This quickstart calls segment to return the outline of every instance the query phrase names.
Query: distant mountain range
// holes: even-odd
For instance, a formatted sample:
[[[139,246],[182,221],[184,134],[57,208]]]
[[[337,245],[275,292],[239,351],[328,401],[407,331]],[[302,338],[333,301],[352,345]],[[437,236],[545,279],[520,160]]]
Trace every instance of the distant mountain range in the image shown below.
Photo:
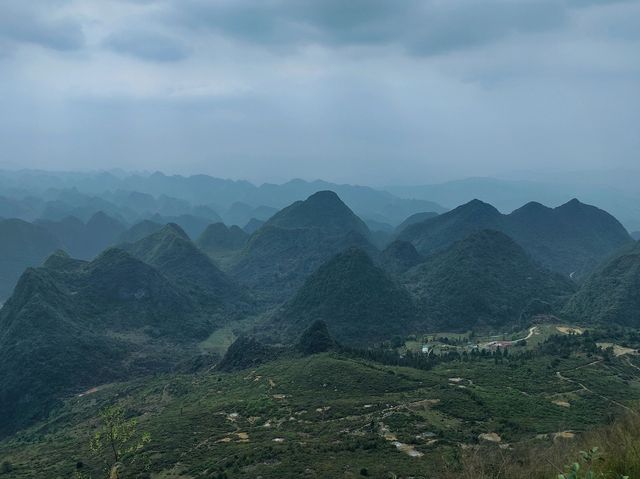
[[[612,216],[604,211],[574,199],[567,203],[554,209],[532,202],[507,215],[502,214],[493,206],[477,199],[436,217],[408,226],[399,234],[398,238],[412,243],[421,254],[428,255],[442,250],[457,241],[478,230],[487,229],[501,231],[513,238],[520,245],[537,261],[549,269],[578,278],[588,273],[610,254],[632,240],[625,228]]]
[[[0,312],[0,418],[0,437],[43,417],[64,398],[103,383],[171,370],[186,362],[186,368],[212,363],[215,359],[200,356],[213,333],[242,319],[252,324],[244,327],[277,345],[240,340],[226,361],[231,369],[272,357],[281,345],[291,353],[306,329],[309,334],[298,349],[312,351],[336,343],[351,347],[368,347],[415,333],[474,330],[488,332],[521,330],[537,316],[569,318],[582,324],[639,325],[638,247],[617,219],[599,209],[574,200],[554,209],[532,202],[505,216],[491,205],[475,200],[444,213],[413,213],[385,240],[382,251],[374,244],[381,239],[335,192],[322,190],[288,204],[251,232],[216,221],[203,225],[197,237],[191,237],[179,223],[162,224],[166,218],[185,219],[183,215],[143,220],[130,227],[104,212],[95,213],[87,222],[72,218],[27,222],[17,219],[0,221],[0,291],[8,298]],[[242,357],[245,346],[254,356]]]
[[[383,189],[403,198],[420,199],[428,199],[449,208],[477,199],[484,201],[493,205],[503,213],[508,213],[527,203],[534,201],[549,205],[559,205],[567,202],[576,197],[587,203],[596,205],[617,217],[631,231],[640,230],[640,190],[637,186],[640,182],[640,175],[639,171],[619,172],[597,172],[577,171],[572,173],[538,175],[528,172],[509,178],[502,179],[482,177],[470,178],[430,185],[414,186],[391,186]]]
[[[276,212],[297,200],[301,200],[318,191],[331,190],[337,193],[349,207],[365,219],[395,226],[411,214],[425,211],[444,212],[445,208],[431,201],[398,198],[390,193],[364,186],[341,185],[320,181],[293,180],[281,185],[267,184],[257,186],[245,181],[225,180],[204,175],[184,176],[175,175],[169,176],[158,172],[151,174],[103,173],[63,173],[24,170],[20,171],[0,171],[0,217],[15,217],[30,221],[36,219],[60,220],[66,216],[74,216],[84,221],[100,210],[123,222],[132,223],[158,215],[162,217],[174,217],[185,215],[206,219],[209,223],[222,222],[243,227],[252,219],[265,221]]]

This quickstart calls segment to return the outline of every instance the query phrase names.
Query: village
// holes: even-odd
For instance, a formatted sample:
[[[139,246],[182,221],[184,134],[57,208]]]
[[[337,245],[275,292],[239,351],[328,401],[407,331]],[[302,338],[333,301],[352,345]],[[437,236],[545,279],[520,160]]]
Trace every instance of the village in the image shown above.
[[[525,348],[539,343],[552,334],[562,333],[566,335],[570,332],[577,333],[578,329],[554,325],[537,325],[529,328],[526,333],[515,334],[510,337],[504,334],[489,336],[478,336],[472,332],[460,333],[437,333],[411,337],[405,344],[405,350],[415,352],[420,352],[425,355],[440,354],[445,354],[449,352],[456,352],[489,351],[505,350],[516,347]]]

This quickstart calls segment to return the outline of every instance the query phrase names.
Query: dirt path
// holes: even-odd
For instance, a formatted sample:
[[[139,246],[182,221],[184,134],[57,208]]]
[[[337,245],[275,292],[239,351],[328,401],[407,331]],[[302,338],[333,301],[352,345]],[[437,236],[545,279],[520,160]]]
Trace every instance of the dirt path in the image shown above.
[[[528,335],[524,338],[522,339],[526,340],[530,339],[534,334],[537,329],[537,326],[530,327]]]
[[[597,393],[592,390],[580,382],[566,377],[560,371],[556,371],[556,376],[560,379],[575,385],[579,386],[581,391],[584,391],[601,398],[605,401],[610,402],[628,411],[636,413],[632,409],[614,400],[603,395]],[[572,369],[574,370],[592,365],[597,363],[601,361],[596,361],[583,366]],[[565,371],[566,372],[573,371],[571,370]]]
[[[630,358],[626,357],[628,358],[625,358],[625,362],[630,366],[638,370],[640,370],[640,367],[636,365],[631,362]]]

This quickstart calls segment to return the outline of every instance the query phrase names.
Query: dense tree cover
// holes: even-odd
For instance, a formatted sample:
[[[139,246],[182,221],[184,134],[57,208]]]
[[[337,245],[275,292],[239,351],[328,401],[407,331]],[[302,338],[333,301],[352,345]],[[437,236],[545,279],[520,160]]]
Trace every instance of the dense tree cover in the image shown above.
[[[284,348],[278,348],[267,345],[250,336],[242,336],[231,344],[221,361],[217,364],[216,369],[225,372],[232,372],[254,367],[269,361],[276,359],[285,352]]]
[[[208,226],[201,236],[196,241],[197,246],[206,253],[214,257],[217,255],[239,250],[243,247],[247,240],[249,235],[239,227],[235,225],[228,227],[223,223],[216,223]]]
[[[400,274],[424,261],[424,258],[419,254],[411,243],[404,241],[396,240],[390,244],[381,252],[379,260],[382,267],[387,271],[393,274]]]
[[[216,266],[210,258],[195,245],[178,225],[170,223],[157,232],[134,243],[121,246],[135,257],[156,268],[163,274],[181,288],[189,293],[198,303],[212,306],[219,305],[228,307],[233,306],[242,306],[249,298],[247,293]]]
[[[325,352],[339,348],[339,346],[331,335],[325,322],[321,320],[317,320],[312,323],[302,334],[295,346],[296,351],[304,355],[310,355]]]
[[[273,300],[280,301],[290,298],[308,276],[327,260],[337,253],[353,246],[360,247],[374,255],[378,253],[369,241],[370,233],[365,223],[346,206],[335,193],[322,191],[310,196],[307,200],[297,202],[276,214],[252,235],[244,249],[231,269],[232,275],[264,296]]]
[[[524,327],[522,314],[532,301],[540,300],[557,305],[574,291],[572,283],[558,274],[547,271],[536,265],[518,244],[504,234],[496,231],[485,230],[473,234],[454,244],[446,250],[428,257],[425,262],[406,273],[402,280],[418,299],[421,313],[427,317],[437,330],[466,330],[478,328],[520,328]]]
[[[305,283],[292,300],[285,305],[274,321],[275,327],[284,332],[288,337],[295,337],[316,320],[323,320],[338,342],[349,344],[379,341],[399,333],[406,333],[416,326],[416,317],[414,305],[410,295],[381,269],[375,265],[370,257],[360,249],[353,248],[337,255],[317,270]]]
[[[0,312],[0,407],[4,418],[0,434],[46,414],[60,396],[110,381],[161,370],[167,370],[193,353],[194,345],[229,318],[229,312],[247,311],[244,293],[220,272],[204,253],[200,252],[176,226],[168,226],[164,230],[128,247],[142,259],[137,259],[122,249],[110,248],[91,262],[70,259],[65,253],[58,253],[49,258],[41,268],[26,270],[13,295]]]
[[[320,191],[310,196],[305,201],[298,201],[283,209],[271,217],[265,224],[273,227],[284,228],[308,228],[312,227],[321,228],[328,233],[341,234],[351,231],[355,231],[366,237],[369,233],[369,229],[363,221],[349,209],[333,191]]]
[[[640,327],[640,243],[635,243],[623,249],[589,276],[565,307],[564,312],[567,316],[575,320],[589,323],[612,324],[634,327]]]
[[[583,276],[593,269],[604,259],[614,251],[631,240],[627,231],[613,216],[595,207],[583,204],[575,199],[554,209],[546,207],[538,203],[530,203],[505,216],[492,206],[476,199],[440,216],[411,225],[400,234],[399,239],[412,242],[420,253],[427,255],[441,250],[476,231],[486,229],[502,231],[511,237],[519,244],[537,261],[548,268],[566,275]]]

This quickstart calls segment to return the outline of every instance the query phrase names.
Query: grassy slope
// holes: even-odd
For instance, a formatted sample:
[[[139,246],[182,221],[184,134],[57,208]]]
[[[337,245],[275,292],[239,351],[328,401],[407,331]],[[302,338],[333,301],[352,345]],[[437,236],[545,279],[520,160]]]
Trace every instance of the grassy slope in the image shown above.
[[[100,407],[114,400],[122,402],[154,438],[147,449],[151,462],[152,477],[212,477],[223,470],[231,477],[358,477],[361,468],[367,468],[372,477],[381,477],[389,471],[403,477],[438,470],[445,458],[452,458],[460,451],[459,444],[475,443],[479,433],[498,432],[505,442],[532,441],[536,435],[568,430],[581,431],[602,422],[611,414],[624,411],[612,401],[624,403],[640,398],[640,385],[637,373],[624,358],[588,365],[598,358],[582,356],[538,358],[521,363],[516,360],[495,364],[491,358],[476,362],[454,362],[441,364],[431,371],[391,367],[329,354],[323,354],[301,359],[277,361],[237,374],[172,375],[112,386],[86,397],[72,399],[46,422],[0,444],[0,460],[9,460],[16,468],[7,478],[46,478],[69,477],[77,461],[96,464],[86,447]],[[402,442],[410,445],[425,455],[417,459],[397,450],[383,434],[382,424]],[[437,443],[428,445],[429,438],[415,439],[425,432],[434,432]],[[557,377],[556,370],[566,378],[587,385],[588,392],[571,382]],[[572,405],[568,408],[551,403],[560,398]],[[463,378],[456,384],[450,378]]]

